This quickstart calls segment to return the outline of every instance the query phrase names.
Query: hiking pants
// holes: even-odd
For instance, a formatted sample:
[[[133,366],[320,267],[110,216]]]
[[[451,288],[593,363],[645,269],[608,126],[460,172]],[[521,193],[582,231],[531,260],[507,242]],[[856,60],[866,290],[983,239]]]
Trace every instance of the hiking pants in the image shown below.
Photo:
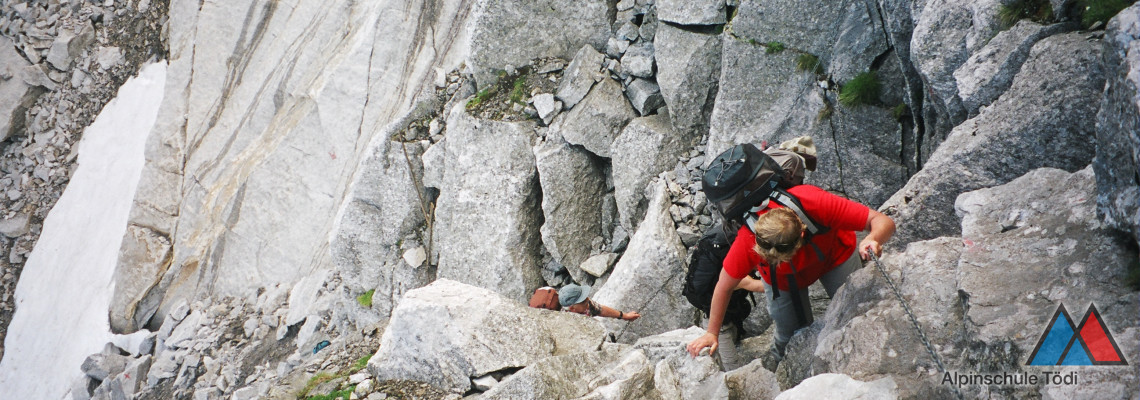
[[[777,353],[782,357],[785,352],[787,344],[796,330],[811,324],[813,320],[809,296],[809,292],[807,288],[796,291],[804,308],[805,324],[800,326],[792,300],[793,292],[780,290],[777,299],[772,299],[770,292],[766,292],[767,300],[767,308],[776,328],[774,343]],[[845,262],[821,277],[819,281],[824,287],[830,299],[838,289],[846,280],[847,276],[863,266],[857,251],[854,251]],[[771,286],[765,282],[764,287],[766,291],[774,290]]]

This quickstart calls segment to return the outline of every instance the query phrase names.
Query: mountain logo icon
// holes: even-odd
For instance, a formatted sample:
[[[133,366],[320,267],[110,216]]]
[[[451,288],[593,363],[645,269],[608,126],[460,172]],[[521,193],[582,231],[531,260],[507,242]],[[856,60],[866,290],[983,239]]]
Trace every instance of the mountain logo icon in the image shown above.
[[[1083,319],[1079,325],[1074,325],[1073,320],[1063,304],[1060,304],[1031,354],[1026,365],[1035,366],[1095,366],[1128,365],[1123,355],[1095,305],[1091,304]]]

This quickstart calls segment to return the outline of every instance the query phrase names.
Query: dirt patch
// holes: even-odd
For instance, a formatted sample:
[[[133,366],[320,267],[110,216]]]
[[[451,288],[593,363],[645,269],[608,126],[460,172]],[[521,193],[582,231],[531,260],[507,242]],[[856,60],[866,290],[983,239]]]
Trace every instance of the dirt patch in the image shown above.
[[[554,58],[535,59],[530,64],[513,71],[501,71],[496,84],[479,90],[475,96],[468,100],[466,106],[469,113],[477,118],[504,121],[518,121],[537,120],[537,113],[530,103],[532,97],[542,93],[554,93],[561,78],[564,61]]]

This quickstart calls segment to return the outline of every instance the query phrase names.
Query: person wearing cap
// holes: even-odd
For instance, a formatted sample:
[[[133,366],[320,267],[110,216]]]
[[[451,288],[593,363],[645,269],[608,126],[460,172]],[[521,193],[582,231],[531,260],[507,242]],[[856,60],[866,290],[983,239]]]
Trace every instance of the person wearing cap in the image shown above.
[[[634,311],[626,312],[620,311],[607,306],[601,305],[589,299],[590,288],[572,284],[563,287],[559,291],[559,302],[564,311],[568,311],[593,317],[594,316],[609,317],[629,321],[633,321],[639,318],[640,314]]]

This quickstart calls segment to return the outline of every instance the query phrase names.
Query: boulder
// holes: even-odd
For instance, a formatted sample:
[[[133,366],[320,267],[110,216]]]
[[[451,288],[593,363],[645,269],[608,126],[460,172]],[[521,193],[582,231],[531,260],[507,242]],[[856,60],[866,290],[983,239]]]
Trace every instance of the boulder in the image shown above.
[[[613,143],[612,150],[612,170],[615,198],[621,224],[626,231],[633,233],[644,216],[649,198],[647,184],[661,173],[672,169],[679,158],[687,153],[695,144],[699,137],[692,133],[675,130],[670,123],[670,116],[665,113],[652,116],[636,118],[629,123]]]
[[[1030,50],[1036,42],[1044,38],[1061,32],[1067,27],[1063,23],[1045,26],[1026,20],[1022,20],[1008,30],[1000,32],[984,46],[970,56],[953,74],[958,88],[958,95],[969,115],[976,115],[980,107],[988,105],[998,98],[1012,83],[1013,79],[1027,58]]]
[[[898,386],[892,378],[888,377],[870,382],[864,382],[853,379],[849,376],[841,374],[821,374],[808,379],[799,385],[777,396],[776,400],[802,400],[828,398],[844,398],[870,400],[892,400],[898,398]]]
[[[643,42],[632,46],[625,51],[620,60],[624,72],[636,77],[647,78],[654,76],[654,47],[652,42]]]
[[[91,355],[85,360],[81,366],[82,372],[91,378],[100,381],[106,380],[108,377],[112,377],[123,372],[131,361],[129,357],[117,354],[96,353]]]
[[[1000,29],[998,12],[1001,2],[997,0],[983,0],[967,3],[951,0],[932,0],[919,10],[913,11],[915,24],[910,44],[912,61],[921,75],[925,91],[921,113],[927,130],[921,149],[922,154],[931,154],[955,126],[967,119],[966,110],[960,99],[954,72],[967,61],[971,54],[986,44]]]
[[[680,25],[715,25],[727,23],[726,1],[722,0],[659,0],[656,4],[658,20]]]
[[[562,102],[555,99],[554,95],[549,93],[543,93],[534,96],[532,101],[536,111],[543,122],[543,124],[549,124],[562,108]]]
[[[611,144],[629,121],[638,115],[624,96],[621,84],[611,79],[604,79],[592,88],[582,102],[569,111],[559,115],[551,126],[550,130],[561,136],[569,143],[582,146],[593,154],[607,158],[611,157]]]
[[[591,46],[585,45],[580,48],[566,68],[555,95],[562,103],[562,110],[571,109],[586,96],[597,82],[604,79],[603,64],[605,57]]]
[[[625,92],[626,96],[638,114],[643,116],[655,113],[659,108],[663,107],[665,103],[660,91],[658,84],[648,79],[634,78],[632,82],[627,86]]]
[[[534,147],[534,157],[542,193],[541,205],[545,221],[540,230],[543,244],[552,257],[569,271],[576,282],[588,285],[587,274],[578,267],[590,256],[595,238],[604,237],[602,207],[606,191],[606,174],[599,159],[579,147],[572,146],[555,135],[549,135]]]
[[[1108,23],[1104,42],[1103,63],[1106,69],[1106,83],[1097,120],[1097,150],[1093,162],[1097,185],[1097,197],[1098,211],[1109,225],[1132,234],[1140,245],[1140,104],[1137,100],[1140,77],[1132,72],[1140,68],[1140,52],[1134,49],[1140,34],[1140,6],[1135,5],[1122,11]]]
[[[0,37],[0,140],[4,140],[13,135],[24,134],[27,109],[45,92],[43,87],[35,83],[36,79],[29,79],[29,74],[36,72],[43,74],[15,51],[15,46],[11,40],[6,37]]]
[[[655,42],[655,55],[658,67],[657,80],[668,108],[672,123],[679,131],[703,134],[707,131],[710,117],[719,87],[718,82],[721,71],[721,36],[691,32],[665,24],[659,28]]]
[[[687,342],[674,345],[674,353],[657,363],[653,381],[656,388],[661,394],[662,398],[671,399],[693,400],[698,399],[728,399],[728,390],[724,378],[725,374],[717,363],[712,357],[703,357],[692,358],[684,349]]]
[[[763,367],[762,360],[756,360],[744,366],[726,373],[724,377],[730,399],[768,399],[775,398],[780,392],[775,374]]]
[[[614,263],[618,259],[618,254],[612,253],[605,253],[592,256],[585,261],[580,266],[581,270],[586,272],[595,277],[600,277],[609,272]]]
[[[669,212],[670,198],[665,183],[659,181],[651,186],[651,195],[645,218],[632,237],[623,257],[618,261],[605,284],[591,297],[597,302],[621,310],[638,312],[643,316],[632,322],[613,320],[605,321],[610,331],[618,332],[617,342],[628,343],[640,338],[692,325],[695,312],[681,294],[683,282],[685,249],[681,243]]]
[[[603,48],[610,33],[611,10],[612,4],[609,0],[588,0],[571,3],[557,0],[513,0],[499,1],[476,1],[471,11],[470,34],[470,64],[478,69],[491,70],[502,70],[508,65],[517,67],[528,64],[532,59],[551,56],[569,59],[584,45]],[[484,80],[479,79],[480,86],[484,86]]]
[[[604,330],[596,319],[573,314],[530,308],[519,302],[488,290],[445,279],[441,279],[425,287],[409,291],[397,307],[381,339],[380,348],[368,363],[369,371],[379,380],[404,379],[420,381],[454,393],[464,393],[472,387],[471,378],[483,376],[499,370],[525,367],[548,357],[593,351],[604,341]],[[509,387],[508,380],[495,387]]]
[[[438,277],[452,279],[492,290],[524,303],[536,288],[543,285],[538,269],[540,238],[539,227],[542,213],[539,202],[540,192],[532,147],[536,138],[534,122],[503,122],[478,120],[467,114],[461,103],[453,109],[447,121],[448,133],[444,150],[446,162],[435,213],[434,242],[439,253]]]
[[[1033,169],[1049,167],[1075,171],[1088,165],[1094,153],[1093,128],[1087,117],[1096,113],[1104,83],[1104,74],[1099,61],[1101,44],[1087,41],[1081,34],[1066,34],[1049,37],[1038,42],[1008,91],[991,106],[975,117],[955,128],[922,169],[879,209],[893,218],[899,228],[892,241],[901,244],[959,233],[959,224],[953,213],[953,202],[959,194],[967,191],[1004,184]]]
[[[70,29],[62,29],[52,44],[48,53],[46,59],[52,66],[61,71],[67,71],[71,69],[71,65],[74,60],[95,38],[95,29],[89,24],[83,24],[78,33]]]
[[[653,389],[653,367],[643,353],[616,346],[606,346],[600,351],[556,356],[543,359],[515,373],[482,395],[482,399],[560,399],[583,398],[642,398]],[[626,396],[606,396],[606,394],[624,392]]]

